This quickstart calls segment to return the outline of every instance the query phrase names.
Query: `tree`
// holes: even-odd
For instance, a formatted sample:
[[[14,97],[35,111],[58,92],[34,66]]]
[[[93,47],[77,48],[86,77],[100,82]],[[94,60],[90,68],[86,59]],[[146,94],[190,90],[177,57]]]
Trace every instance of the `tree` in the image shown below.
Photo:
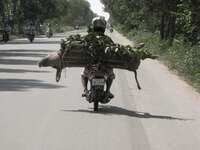
[[[154,33],[157,29],[160,33],[160,40],[168,40],[171,44],[177,34],[181,34],[189,41],[193,44],[197,44],[200,39],[200,0],[138,0],[101,0],[105,5],[106,10],[111,14],[112,20],[120,25],[128,31],[136,29],[137,30],[147,30]]]
[[[11,20],[10,24],[12,27],[12,29],[18,29],[18,33],[22,33],[23,29],[23,27],[26,23],[31,21],[32,22],[37,26],[38,26],[46,21],[52,20],[56,20],[57,24],[68,25],[77,25],[75,24],[83,25],[87,25],[92,19],[94,15],[90,9],[90,6],[88,2],[84,0],[0,0],[0,19],[2,23],[1,25],[2,27],[5,22],[6,18],[8,18]]]

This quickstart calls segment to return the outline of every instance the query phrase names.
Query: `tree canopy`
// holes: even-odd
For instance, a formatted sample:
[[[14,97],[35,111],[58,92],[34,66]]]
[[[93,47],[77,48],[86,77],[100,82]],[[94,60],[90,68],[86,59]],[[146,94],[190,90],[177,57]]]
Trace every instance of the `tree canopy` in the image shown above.
[[[90,9],[90,5],[87,1],[83,0],[1,0],[0,3],[0,15],[1,25],[2,27],[4,23],[8,21],[11,26],[17,28],[17,25],[19,28],[23,25],[28,21],[30,21],[37,25],[43,23],[48,20],[57,20],[57,23],[65,25],[87,25],[88,22],[92,19],[94,14],[93,13]]]
[[[178,34],[184,35],[185,39],[192,42],[192,44],[196,44],[200,39],[200,0],[101,0],[105,5],[106,9],[111,15],[112,19],[116,22],[121,24],[127,30],[140,29],[144,29],[152,32],[156,31],[160,31],[160,38],[163,40],[168,40],[173,41],[174,37]]]

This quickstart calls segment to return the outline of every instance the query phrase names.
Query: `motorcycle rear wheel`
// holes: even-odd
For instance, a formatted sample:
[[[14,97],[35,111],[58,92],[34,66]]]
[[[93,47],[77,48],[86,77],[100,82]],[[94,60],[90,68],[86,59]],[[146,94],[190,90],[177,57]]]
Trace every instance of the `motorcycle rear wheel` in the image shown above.
[[[94,112],[98,112],[98,109],[99,103],[96,99],[94,102],[94,108],[93,106]]]

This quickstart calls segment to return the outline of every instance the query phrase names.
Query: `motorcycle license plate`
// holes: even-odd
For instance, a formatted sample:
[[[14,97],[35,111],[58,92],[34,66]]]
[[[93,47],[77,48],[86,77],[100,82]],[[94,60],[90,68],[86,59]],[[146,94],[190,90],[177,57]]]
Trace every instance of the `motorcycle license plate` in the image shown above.
[[[105,79],[93,79],[92,81],[92,85],[95,86],[104,86],[105,84]]]

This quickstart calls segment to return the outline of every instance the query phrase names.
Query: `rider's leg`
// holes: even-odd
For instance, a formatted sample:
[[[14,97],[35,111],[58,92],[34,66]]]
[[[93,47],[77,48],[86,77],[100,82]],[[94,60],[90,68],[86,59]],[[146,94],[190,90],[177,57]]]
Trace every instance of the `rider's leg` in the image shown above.
[[[85,68],[81,76],[82,83],[84,90],[84,91],[82,95],[83,97],[86,96],[86,95],[88,91],[87,87],[88,83],[88,70],[89,69]]]
[[[113,81],[115,77],[113,70],[114,69],[111,69],[108,74],[109,75],[106,81],[106,92],[109,98],[113,98],[114,96],[110,91],[110,89],[112,85]]]
[[[88,78],[86,76],[82,75],[81,77],[82,83],[84,90],[85,92],[87,90]]]
[[[111,84],[112,86],[113,79],[109,78],[108,78],[106,82],[106,92],[110,92]]]

